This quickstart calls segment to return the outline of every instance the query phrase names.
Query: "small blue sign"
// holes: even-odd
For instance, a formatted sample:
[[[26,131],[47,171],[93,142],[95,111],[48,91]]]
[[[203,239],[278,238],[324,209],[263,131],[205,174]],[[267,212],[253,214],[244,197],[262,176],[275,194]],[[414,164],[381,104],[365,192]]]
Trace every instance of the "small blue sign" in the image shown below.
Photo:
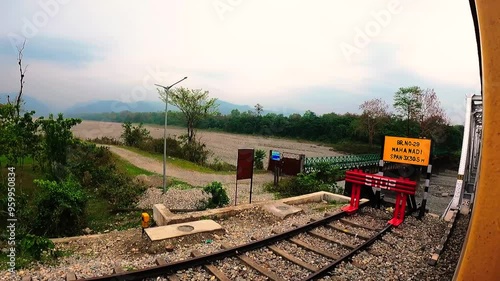
[[[271,154],[271,160],[275,161],[279,161],[280,159],[280,152],[278,151],[272,151]]]

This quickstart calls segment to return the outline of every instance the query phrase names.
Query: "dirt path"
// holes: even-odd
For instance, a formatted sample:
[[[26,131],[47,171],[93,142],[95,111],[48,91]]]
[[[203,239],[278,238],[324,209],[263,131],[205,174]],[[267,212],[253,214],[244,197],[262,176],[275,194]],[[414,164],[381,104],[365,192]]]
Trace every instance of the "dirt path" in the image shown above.
[[[210,159],[218,158],[223,161],[231,164],[236,165],[237,159],[237,151],[241,148],[248,148],[261,149],[265,151],[264,165],[267,166],[269,149],[298,154],[303,154],[307,157],[337,156],[342,154],[331,150],[331,147],[313,142],[284,139],[260,136],[232,134],[223,132],[215,132],[198,130],[197,137],[206,145],[207,149],[215,154]],[[101,137],[105,136],[113,138],[119,139],[123,129],[120,123],[89,121],[85,120],[80,124],[72,128],[74,135],[82,139]],[[154,125],[145,125],[144,127],[150,131],[151,135],[155,138],[163,138],[163,127]],[[179,136],[185,133],[183,128],[169,126],[167,134],[171,137]]]
[[[227,186],[235,186],[235,175],[225,175],[205,173],[187,170],[180,168],[171,164],[167,163],[166,172],[168,177],[173,177],[195,186],[204,186],[214,181],[218,181]],[[112,146],[108,146],[111,152],[112,152],[123,158],[136,166],[146,170],[152,172],[162,175],[163,173],[163,163],[155,159],[149,158],[123,148]],[[259,187],[263,184],[273,180],[273,174],[256,174],[254,176],[253,183],[255,187]],[[241,186],[249,185],[249,180],[239,181],[238,185]]]

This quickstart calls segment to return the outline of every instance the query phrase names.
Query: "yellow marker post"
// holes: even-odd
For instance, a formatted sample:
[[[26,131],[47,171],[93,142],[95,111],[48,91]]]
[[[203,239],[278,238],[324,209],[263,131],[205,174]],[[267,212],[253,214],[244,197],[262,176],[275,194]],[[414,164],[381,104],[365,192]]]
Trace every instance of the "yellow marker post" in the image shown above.
[[[144,212],[141,215],[142,219],[141,223],[142,229],[142,234],[143,236],[145,232],[145,228],[148,228],[149,226],[150,217],[148,213]]]

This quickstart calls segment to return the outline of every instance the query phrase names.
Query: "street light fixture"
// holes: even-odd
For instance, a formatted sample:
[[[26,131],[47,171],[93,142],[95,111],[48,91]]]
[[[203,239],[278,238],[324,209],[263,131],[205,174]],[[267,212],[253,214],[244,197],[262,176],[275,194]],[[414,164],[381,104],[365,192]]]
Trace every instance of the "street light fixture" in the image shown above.
[[[166,152],[166,148],[167,128],[167,122],[168,102],[168,91],[175,85],[188,78],[184,76],[184,78],[167,87],[157,84],[155,84],[156,86],[161,87],[165,90],[165,112],[164,133],[164,143],[163,164],[163,195],[166,191],[166,185],[167,187],[166,178],[166,159],[167,157]]]

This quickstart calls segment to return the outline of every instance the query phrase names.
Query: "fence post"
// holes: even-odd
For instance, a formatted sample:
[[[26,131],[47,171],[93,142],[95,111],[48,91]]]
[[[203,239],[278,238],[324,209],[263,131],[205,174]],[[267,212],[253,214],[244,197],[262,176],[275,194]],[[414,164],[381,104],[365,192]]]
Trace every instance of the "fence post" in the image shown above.
[[[272,171],[271,167],[272,157],[272,150],[269,150],[268,165],[267,171],[268,169],[268,171]]]
[[[304,171],[305,167],[305,159],[306,159],[304,154],[300,154],[300,172],[302,173],[306,172]]]

